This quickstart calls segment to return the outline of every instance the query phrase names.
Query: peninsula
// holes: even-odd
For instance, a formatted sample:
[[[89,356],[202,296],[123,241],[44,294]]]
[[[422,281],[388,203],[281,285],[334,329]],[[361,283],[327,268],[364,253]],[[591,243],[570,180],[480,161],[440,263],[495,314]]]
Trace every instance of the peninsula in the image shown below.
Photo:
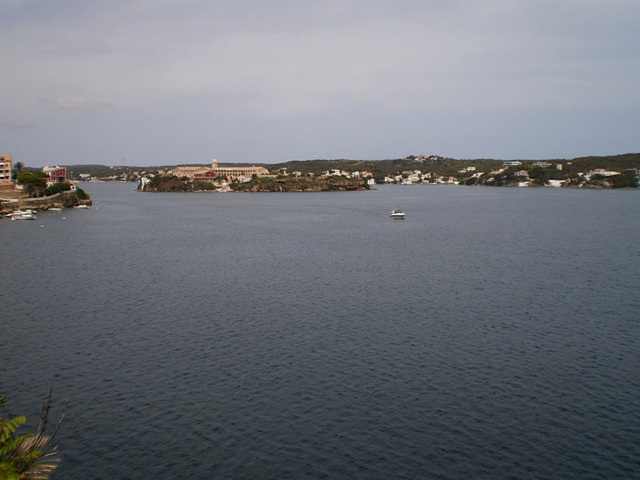
[[[92,201],[89,195],[67,178],[67,171],[65,167],[45,167],[41,169],[27,169],[20,161],[13,165],[13,159],[11,155],[0,155],[0,213],[6,213],[22,209],[40,210],[68,208],[91,205]]]
[[[355,178],[345,175],[334,175],[296,174],[288,175],[281,171],[275,174],[270,173],[265,167],[255,166],[242,166],[220,167],[217,160],[213,160],[211,167],[205,166],[182,166],[174,168],[170,174],[158,174],[151,178],[143,177],[140,181],[138,190],[148,192],[204,191],[269,192],[311,192],[364,190],[369,189],[369,183],[363,178]]]
[[[353,179],[339,176],[327,177],[302,177],[278,175],[249,178],[245,180],[234,179],[230,181],[226,179],[210,180],[192,179],[166,175],[158,175],[149,181],[140,183],[138,190],[148,192],[192,192],[196,191],[247,192],[312,192],[368,190],[370,185],[362,179]]]

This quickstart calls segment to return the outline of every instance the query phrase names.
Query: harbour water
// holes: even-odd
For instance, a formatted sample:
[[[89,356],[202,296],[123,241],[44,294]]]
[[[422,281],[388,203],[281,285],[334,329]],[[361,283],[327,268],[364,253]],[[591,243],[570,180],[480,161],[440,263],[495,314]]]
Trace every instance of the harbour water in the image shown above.
[[[35,421],[49,384],[55,387],[54,417],[69,396],[69,415],[57,437],[63,462],[56,479],[459,479],[640,478],[640,258],[639,192],[420,186],[390,186],[367,192],[283,194],[141,194],[133,184],[83,184],[95,201],[94,209],[39,214],[36,222],[0,222],[1,253],[0,388],[15,410]],[[408,213],[405,220],[391,220],[387,214],[396,207]]]

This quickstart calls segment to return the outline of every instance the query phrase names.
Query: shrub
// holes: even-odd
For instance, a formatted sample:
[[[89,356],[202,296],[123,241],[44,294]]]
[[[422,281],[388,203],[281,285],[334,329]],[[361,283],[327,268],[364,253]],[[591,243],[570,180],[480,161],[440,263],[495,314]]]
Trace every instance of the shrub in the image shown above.
[[[213,183],[208,181],[202,180],[194,180],[193,185],[195,190],[215,190],[217,186]]]
[[[87,200],[89,199],[89,195],[82,189],[81,188],[77,188],[76,190],[76,194],[79,200]]]
[[[627,171],[619,175],[612,176],[608,178],[612,188],[638,188],[637,178],[635,172],[631,171]]]
[[[67,183],[55,183],[46,188],[43,192],[44,196],[49,196],[66,191],[70,190],[71,189],[71,185]]]

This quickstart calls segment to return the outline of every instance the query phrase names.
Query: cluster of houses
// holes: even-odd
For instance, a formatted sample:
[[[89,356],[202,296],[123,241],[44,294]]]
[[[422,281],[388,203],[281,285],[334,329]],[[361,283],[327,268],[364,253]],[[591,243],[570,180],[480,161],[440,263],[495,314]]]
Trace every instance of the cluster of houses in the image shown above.
[[[17,190],[21,189],[21,186],[17,184],[13,176],[13,171],[14,167],[12,155],[0,155],[0,190],[5,191]],[[71,183],[67,177],[67,171],[65,167],[56,166],[52,167],[46,167],[41,170],[47,176],[47,186],[59,183]]]
[[[489,185],[496,181],[501,174],[506,174],[514,180],[516,185],[524,187],[532,185],[534,180],[530,177],[531,173],[527,168],[535,168],[563,170],[563,163],[553,163],[544,161],[527,162],[526,166],[521,161],[504,161],[502,167],[488,172],[479,171],[476,166],[467,166],[457,171],[458,175],[449,176],[443,175],[437,175],[432,172],[424,172],[420,170],[404,171],[395,175],[385,176],[379,183],[408,185],[417,184],[432,184],[457,185],[463,182],[467,184],[485,184]],[[598,168],[577,174],[577,186],[580,186],[594,179],[604,179],[622,174],[622,172]],[[323,175],[340,175],[355,178],[367,178],[370,184],[374,183],[372,172],[350,172],[338,170],[323,171]],[[563,179],[547,179],[545,185],[553,187],[561,187],[572,182],[568,177]],[[433,158],[424,155],[415,159],[423,157],[425,160]]]
[[[407,170],[396,175],[386,176],[382,178],[381,183],[390,184],[397,184],[408,185],[424,183],[435,184],[459,184],[458,179],[454,177],[444,176],[438,176],[430,172],[423,172],[419,170]],[[348,178],[365,178],[371,186],[375,183],[373,172],[363,171],[358,171],[352,172],[337,170],[324,171],[323,176],[344,176]]]
[[[439,184],[456,185],[460,183],[456,177],[448,176],[437,176],[431,172],[422,172],[418,169],[413,171],[405,171],[400,174],[389,177],[387,176],[384,177],[384,183],[391,184],[400,184],[404,185],[421,184]]]
[[[118,167],[110,166],[107,173],[103,172],[97,174],[95,173],[75,173],[79,181],[86,182],[138,182],[142,178],[157,175],[163,175],[168,173],[168,170],[162,169],[136,170],[131,170],[126,167]]]
[[[458,184],[458,180],[454,177],[441,176],[437,176],[431,172],[424,173],[419,170],[414,170],[410,171],[404,171],[396,175],[382,177],[381,183],[390,184],[400,184],[407,185],[423,183],[442,184]],[[372,172],[368,171],[355,171],[351,172],[338,169],[333,169],[322,172],[321,176],[343,176],[347,178],[355,178],[366,179],[369,185],[374,185],[376,181]],[[286,175],[290,173],[284,168],[279,173]],[[302,172],[290,172],[297,176],[301,176]]]

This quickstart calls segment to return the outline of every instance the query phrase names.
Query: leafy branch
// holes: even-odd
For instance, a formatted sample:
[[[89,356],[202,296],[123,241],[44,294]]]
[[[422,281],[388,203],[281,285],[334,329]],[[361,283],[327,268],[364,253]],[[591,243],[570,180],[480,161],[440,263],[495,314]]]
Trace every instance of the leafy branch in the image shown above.
[[[49,420],[53,394],[53,387],[50,387],[49,392],[43,403],[39,424],[35,433],[18,434],[18,430],[26,423],[26,416],[16,416],[12,413],[7,400],[0,394],[0,480],[48,480],[50,476],[58,467],[61,461],[58,455],[57,448],[53,443],[62,423],[67,416],[67,399],[60,418],[55,425],[52,432],[48,433],[50,424]]]

